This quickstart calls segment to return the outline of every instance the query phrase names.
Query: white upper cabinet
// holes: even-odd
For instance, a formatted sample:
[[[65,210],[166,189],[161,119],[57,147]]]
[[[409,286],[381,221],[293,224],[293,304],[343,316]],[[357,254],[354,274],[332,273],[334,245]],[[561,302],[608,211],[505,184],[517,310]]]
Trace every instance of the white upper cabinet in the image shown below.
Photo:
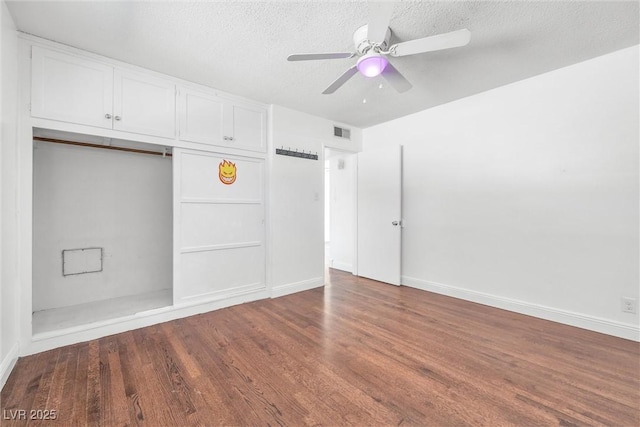
[[[72,54],[32,45],[32,100],[31,113],[34,117],[151,136],[168,138],[219,147],[229,147],[257,152],[266,152],[267,134],[267,107],[261,104],[236,99],[232,96],[218,95],[211,89],[194,87],[180,87],[177,97],[176,80],[132,67],[114,65],[77,53]],[[176,114],[178,118],[178,134],[176,130]]]
[[[172,81],[145,74],[122,69],[80,57],[33,46],[32,51],[32,116],[42,118],[142,134],[171,138],[175,138],[175,85]]]
[[[223,121],[224,101],[216,96],[202,92],[181,88],[179,100],[179,137],[181,140],[206,144],[217,145],[221,145],[221,141],[224,141],[223,128]]]
[[[113,67],[87,60],[34,46],[32,52],[32,103],[31,110],[32,116],[105,128],[112,128],[113,82]]]
[[[266,111],[264,108],[244,103],[229,102],[226,104],[225,117],[225,127],[231,142],[229,145],[241,148],[259,151],[266,151]]]
[[[113,128],[117,130],[171,138],[175,137],[175,85],[170,81],[139,73],[116,69],[114,75],[114,101]]]
[[[179,106],[179,136],[181,140],[219,146],[224,146],[253,151],[266,151],[266,108],[256,105],[219,97],[213,94],[185,88],[181,88]]]

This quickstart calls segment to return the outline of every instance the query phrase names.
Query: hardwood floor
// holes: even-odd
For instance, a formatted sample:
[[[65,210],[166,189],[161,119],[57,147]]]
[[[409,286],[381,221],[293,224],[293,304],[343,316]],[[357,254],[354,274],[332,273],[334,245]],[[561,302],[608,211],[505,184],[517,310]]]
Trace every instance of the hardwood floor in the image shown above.
[[[20,358],[1,395],[2,425],[101,425],[106,426],[139,425],[155,426],[210,425],[487,425],[492,426],[587,425],[640,426],[640,344],[406,287],[394,287],[331,270],[329,286],[272,300],[258,301]],[[28,420],[32,416],[41,418],[55,410],[56,420]]]

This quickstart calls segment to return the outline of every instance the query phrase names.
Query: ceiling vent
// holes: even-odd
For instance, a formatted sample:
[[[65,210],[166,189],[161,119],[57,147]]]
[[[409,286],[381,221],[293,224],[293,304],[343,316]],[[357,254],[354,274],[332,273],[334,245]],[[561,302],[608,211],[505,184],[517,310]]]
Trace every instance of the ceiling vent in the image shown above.
[[[350,129],[343,128],[335,126],[334,127],[334,136],[341,138],[350,140]]]

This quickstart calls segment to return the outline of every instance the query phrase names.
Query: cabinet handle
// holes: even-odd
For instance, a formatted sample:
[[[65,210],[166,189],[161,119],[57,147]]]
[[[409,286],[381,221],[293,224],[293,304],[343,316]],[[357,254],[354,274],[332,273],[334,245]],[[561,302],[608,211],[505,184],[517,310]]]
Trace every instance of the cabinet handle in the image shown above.
[[[112,115],[107,113],[106,115],[105,113],[105,118],[107,119],[111,119],[112,117]]]
[[[119,121],[122,119],[120,118],[122,117],[118,116],[113,117],[115,118],[115,120]]]
[[[229,140],[229,137],[228,136],[224,136],[223,139],[223,140],[227,141],[225,140]]]
[[[229,140],[233,141],[234,139],[234,137],[229,137]]]

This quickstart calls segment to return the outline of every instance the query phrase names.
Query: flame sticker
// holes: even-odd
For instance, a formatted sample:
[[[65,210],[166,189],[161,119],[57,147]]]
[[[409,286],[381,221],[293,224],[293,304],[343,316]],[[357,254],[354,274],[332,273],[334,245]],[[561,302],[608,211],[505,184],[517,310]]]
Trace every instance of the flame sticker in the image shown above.
[[[219,178],[222,183],[226,185],[230,185],[234,183],[236,179],[236,172],[237,172],[235,164],[227,160],[223,160],[219,165]]]

